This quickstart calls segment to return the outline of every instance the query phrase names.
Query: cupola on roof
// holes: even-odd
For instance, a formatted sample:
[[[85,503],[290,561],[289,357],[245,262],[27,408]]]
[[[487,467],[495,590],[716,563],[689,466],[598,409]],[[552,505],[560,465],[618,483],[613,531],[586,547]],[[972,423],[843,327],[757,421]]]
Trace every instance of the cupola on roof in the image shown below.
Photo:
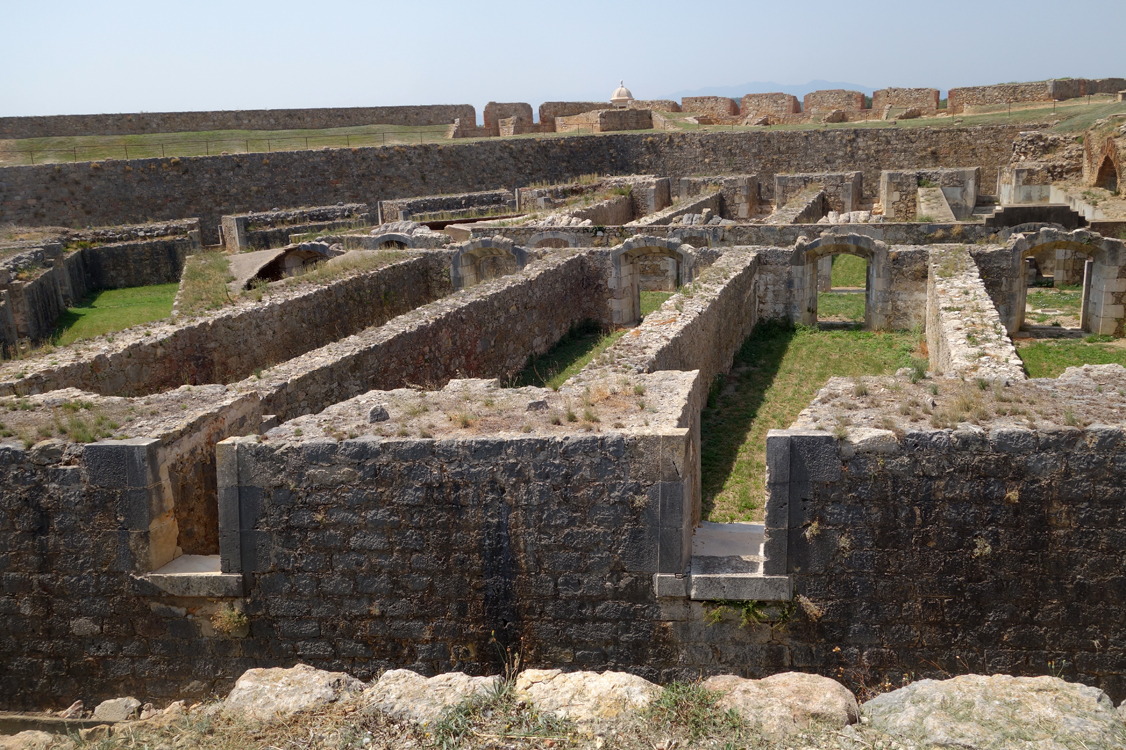
[[[611,103],[617,105],[624,105],[635,98],[628,89],[624,87],[624,80],[619,83],[621,84],[613,93],[611,97]]]

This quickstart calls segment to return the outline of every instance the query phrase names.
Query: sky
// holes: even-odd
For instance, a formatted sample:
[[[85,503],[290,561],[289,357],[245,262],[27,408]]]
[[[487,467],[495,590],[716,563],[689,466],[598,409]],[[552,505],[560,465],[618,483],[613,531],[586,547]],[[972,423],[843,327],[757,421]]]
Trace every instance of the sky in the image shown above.
[[[194,0],[73,2],[0,0],[0,22],[5,27],[0,50],[0,116],[128,112],[470,103],[480,116],[487,101],[603,101],[623,78],[637,99],[666,98],[675,92],[758,81],[799,84],[816,78],[872,86],[949,87],[1064,77],[1126,77],[1126,1],[950,0],[940,3],[845,3],[816,0],[755,1],[569,0],[561,3],[447,0],[256,2]]]

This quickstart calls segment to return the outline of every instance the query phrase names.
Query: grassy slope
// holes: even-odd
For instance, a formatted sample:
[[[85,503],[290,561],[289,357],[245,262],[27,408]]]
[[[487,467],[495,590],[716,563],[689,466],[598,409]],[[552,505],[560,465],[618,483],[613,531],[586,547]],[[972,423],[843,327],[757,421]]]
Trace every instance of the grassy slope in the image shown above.
[[[172,283],[159,285],[98,291],[94,293],[60,315],[57,323],[55,345],[65,346],[75,341],[125,329],[134,325],[163,319],[170,315],[178,284]]]
[[[862,331],[822,331],[806,328],[793,329],[768,322],[757,327],[736,356],[734,366],[721,393],[713,395],[702,417],[703,510],[705,519],[719,522],[761,520],[765,494],[765,440],[768,429],[788,427],[830,377],[887,374],[910,364],[919,340],[907,333],[873,333]]]

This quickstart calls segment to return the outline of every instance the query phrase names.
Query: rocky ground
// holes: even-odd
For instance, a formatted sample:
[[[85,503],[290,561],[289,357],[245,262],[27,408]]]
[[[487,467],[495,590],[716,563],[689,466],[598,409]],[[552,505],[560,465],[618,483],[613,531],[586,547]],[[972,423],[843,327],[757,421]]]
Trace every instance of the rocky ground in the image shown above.
[[[105,723],[68,734],[31,731],[0,737],[0,749],[150,748],[154,750],[262,748],[572,748],[670,750],[674,748],[713,748],[885,750],[937,747],[976,750],[1015,748],[1096,750],[1126,747],[1124,715],[1101,690],[1055,678],[967,675],[944,680],[922,680],[859,704],[853,694],[833,679],[802,673],[783,673],[759,680],[720,676],[662,687],[630,674],[510,669],[506,676],[475,677],[454,673],[427,678],[407,670],[391,670],[369,685],[341,672],[325,672],[299,663],[295,668],[249,669],[225,698],[187,706],[181,700],[159,710],[130,696],[102,702],[92,715]],[[58,714],[73,720],[87,716],[80,702]]]

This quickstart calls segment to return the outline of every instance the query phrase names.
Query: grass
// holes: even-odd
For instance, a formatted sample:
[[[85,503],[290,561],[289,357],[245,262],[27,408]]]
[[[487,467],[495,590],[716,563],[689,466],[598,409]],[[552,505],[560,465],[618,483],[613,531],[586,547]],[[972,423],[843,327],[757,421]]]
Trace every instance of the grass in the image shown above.
[[[861,292],[823,292],[818,294],[818,318],[822,320],[857,322],[863,322],[865,317],[865,294]]]
[[[1082,301],[1082,287],[1077,285],[1057,288],[1036,289],[1027,293],[1027,303],[1034,309],[1056,309],[1076,315],[1080,312]]]
[[[672,296],[675,292],[653,291],[642,291],[640,294],[640,316],[643,318],[650,313],[659,309],[662,304]]]
[[[534,386],[558,389],[562,384],[608,348],[624,334],[625,329],[607,333],[591,320],[572,328],[544,355],[530,357],[527,366],[514,377],[510,385],[514,387]]]
[[[1032,378],[1056,378],[1068,367],[1089,364],[1118,364],[1126,366],[1126,348],[1102,343],[1093,343],[1081,340],[1064,340],[1037,341],[1028,345],[1018,346],[1017,350],[1023,362],[1026,373]]]
[[[219,252],[205,252],[188,257],[181,280],[182,291],[179,312],[186,315],[198,314],[208,310],[217,309],[232,301],[227,288],[227,283],[233,279],[229,272],[229,257]]]
[[[865,259],[858,256],[846,254],[833,255],[831,278],[831,284],[833,288],[842,287],[851,287],[866,288],[867,263]]]
[[[701,445],[703,484],[703,512],[706,520],[721,522],[761,520],[765,496],[765,440],[768,429],[788,427],[830,377],[887,374],[911,365],[919,339],[911,333],[874,333],[857,330],[827,331],[768,322],[759,325],[737,353],[732,371],[726,378],[725,387],[715,389],[702,416]]]
[[[161,320],[170,315],[178,284],[172,283],[158,285],[98,291],[86,297],[74,307],[69,308],[59,316],[52,343],[57,346],[64,346],[80,340],[118,331],[143,323]]]
[[[9,141],[2,151],[35,152],[33,156],[23,153],[0,153],[0,164],[19,165],[34,163],[81,161],[214,155],[224,153],[268,152],[328,148],[364,147],[442,142],[449,142],[445,135],[449,126],[425,126],[366,125],[342,128],[279,130],[275,131],[233,130],[103,136],[50,137]]]

